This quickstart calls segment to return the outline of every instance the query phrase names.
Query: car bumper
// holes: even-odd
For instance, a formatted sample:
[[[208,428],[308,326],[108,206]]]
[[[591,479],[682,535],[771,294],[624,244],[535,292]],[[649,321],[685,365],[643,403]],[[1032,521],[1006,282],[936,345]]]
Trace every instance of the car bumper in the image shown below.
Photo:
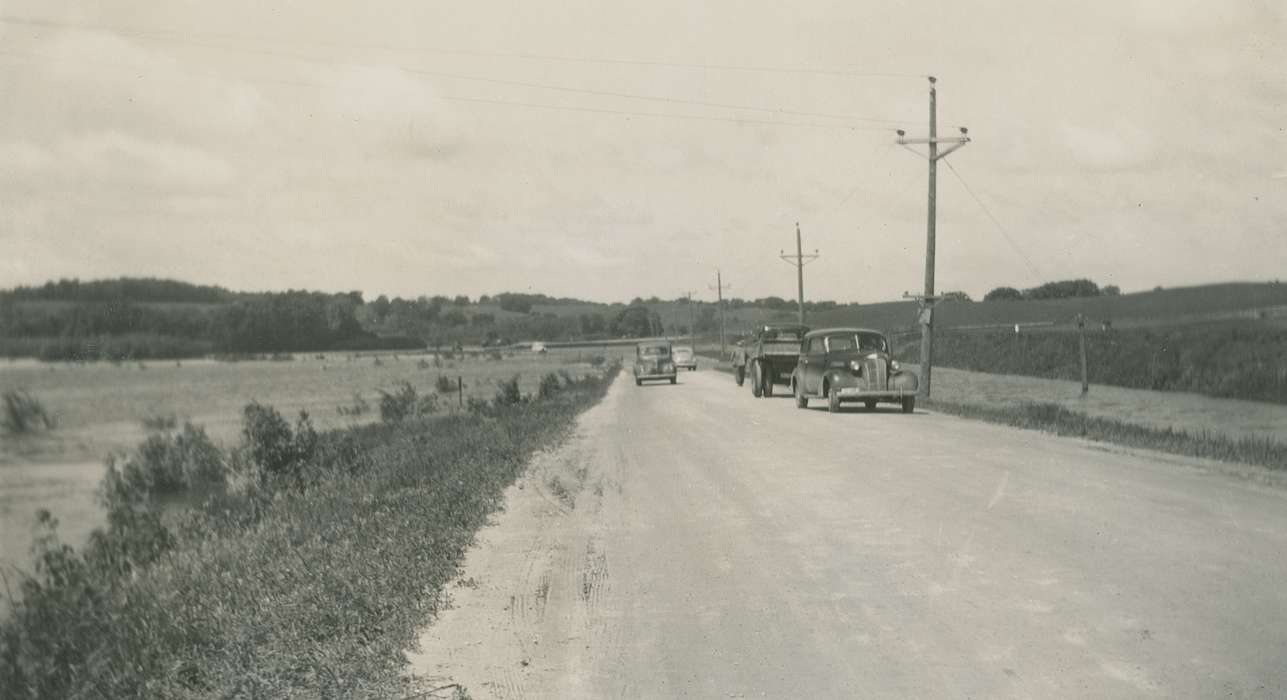
[[[851,399],[856,400],[887,400],[894,401],[917,394],[917,389],[866,390],[858,388],[840,388],[833,390],[841,400]]]
[[[677,377],[677,373],[673,371],[669,372],[663,373],[636,373],[635,378],[639,380],[670,379]]]

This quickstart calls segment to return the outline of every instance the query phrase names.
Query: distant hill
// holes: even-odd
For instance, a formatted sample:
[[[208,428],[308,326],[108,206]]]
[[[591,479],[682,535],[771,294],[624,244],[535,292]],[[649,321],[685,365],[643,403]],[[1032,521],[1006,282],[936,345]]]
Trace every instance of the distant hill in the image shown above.
[[[117,279],[85,281],[77,279],[62,279],[33,287],[20,286],[9,290],[0,290],[0,299],[11,299],[15,301],[80,302],[191,303],[212,304],[234,301],[239,295],[220,286],[198,285],[170,279],[121,277]]]

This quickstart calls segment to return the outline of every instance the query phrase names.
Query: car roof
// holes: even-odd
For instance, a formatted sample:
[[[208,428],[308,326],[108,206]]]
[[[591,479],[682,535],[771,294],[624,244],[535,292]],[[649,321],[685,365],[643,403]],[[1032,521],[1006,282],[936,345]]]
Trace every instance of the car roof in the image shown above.
[[[797,324],[769,323],[771,324],[764,324],[760,327],[764,330],[802,330],[807,331],[809,326]]]
[[[659,347],[671,347],[672,345],[671,341],[660,340],[662,341],[647,341],[638,343],[636,348]]]
[[[829,328],[818,329],[807,333],[805,337],[810,338],[820,336],[862,332],[869,333],[875,333],[884,336],[885,334],[879,330],[857,327],[833,327]]]

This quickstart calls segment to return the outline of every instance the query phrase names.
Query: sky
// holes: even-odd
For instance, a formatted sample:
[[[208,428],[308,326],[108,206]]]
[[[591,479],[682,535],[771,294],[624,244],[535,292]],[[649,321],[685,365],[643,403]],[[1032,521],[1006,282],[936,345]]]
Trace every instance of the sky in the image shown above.
[[[804,271],[807,298],[875,303],[923,289],[929,169],[922,155],[895,144],[894,128],[922,138],[928,129],[928,75],[937,76],[939,136],[968,127],[971,143],[939,162],[936,287],[981,296],[992,288],[1085,277],[1129,291],[1222,281],[1279,279],[1287,262],[1287,4],[1277,0],[975,0],[971,2],[688,0],[554,2],[389,0],[369,4],[330,0],[95,0],[0,0],[0,288],[68,277],[159,276],[249,290],[303,288],[405,296],[533,292],[605,301],[654,296],[713,299],[717,268],[733,297],[795,296],[795,269],[778,256],[793,251],[798,222],[806,251],[820,254]]]

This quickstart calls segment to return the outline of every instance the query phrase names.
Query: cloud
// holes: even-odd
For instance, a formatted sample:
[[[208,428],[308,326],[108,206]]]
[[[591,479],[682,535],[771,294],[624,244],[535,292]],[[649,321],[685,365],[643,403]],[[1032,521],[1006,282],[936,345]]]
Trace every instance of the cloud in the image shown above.
[[[1142,131],[1128,126],[1121,126],[1110,128],[1100,128],[1064,123],[1057,128],[1060,143],[1065,147],[1065,152],[1078,166],[1101,171],[1119,171],[1144,165],[1156,155],[1152,139]]]

